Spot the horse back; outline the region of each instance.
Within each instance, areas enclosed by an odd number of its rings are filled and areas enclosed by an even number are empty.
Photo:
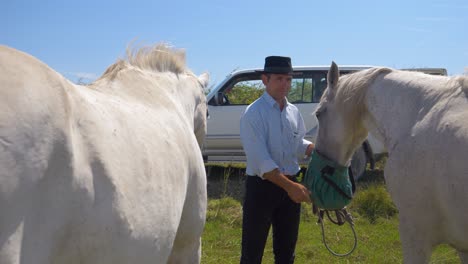
[[[13,252],[23,252],[21,258],[26,264],[35,262],[34,257],[40,263],[42,256],[31,254],[31,252],[50,252],[47,242],[54,230],[62,227],[67,210],[56,210],[67,208],[66,203],[70,189],[70,183],[64,176],[71,174],[72,168],[71,162],[72,154],[69,133],[69,118],[70,106],[66,90],[73,86],[68,81],[44,64],[33,57],[17,50],[1,46],[0,51],[0,208],[2,214],[0,221],[0,263],[10,263]],[[21,239],[13,240],[14,237],[20,237],[23,232],[29,234]],[[42,239],[41,243],[35,243],[34,239]]]
[[[17,125],[25,124],[29,121],[37,120],[41,123],[53,121],[62,121],[66,119],[69,112],[69,107],[66,94],[66,90],[73,85],[59,74],[35,58],[29,55],[14,49],[0,46],[0,97],[2,110],[1,115],[2,120],[8,122],[14,119],[22,122]],[[56,111],[56,114],[51,114]]]
[[[51,156],[54,148],[61,144],[65,152],[67,147],[68,127],[70,107],[66,90],[72,85],[55,71],[33,57],[19,51],[6,47],[0,47],[0,160],[4,169],[0,173],[3,184],[7,173],[29,170],[38,172],[47,168],[51,164],[47,161]]]

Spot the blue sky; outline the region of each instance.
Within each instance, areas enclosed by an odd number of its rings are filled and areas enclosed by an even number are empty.
[[[311,0],[267,1],[213,1],[146,0],[108,1],[91,0],[69,1],[64,0],[50,1],[2,0],[0,4],[0,43],[32,54],[74,82],[83,76],[88,82],[101,75],[109,65],[124,57],[126,48],[133,40],[142,45],[150,45],[163,41],[186,50],[188,67],[197,74],[207,71],[211,74],[211,85],[221,82],[227,74],[236,69],[262,67],[266,55],[283,55],[292,57],[293,65],[329,65],[332,60],[339,64],[358,64],[381,65],[397,68],[420,67],[446,67],[450,76],[468,71],[468,4],[467,0],[385,1],[356,0],[350,1],[315,1]]]

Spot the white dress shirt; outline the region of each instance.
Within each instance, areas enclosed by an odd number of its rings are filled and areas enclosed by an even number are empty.
[[[300,169],[298,162],[298,158],[304,157],[307,147],[311,142],[304,139],[305,133],[305,127],[303,119],[297,107],[290,103],[286,100],[285,106],[282,112],[278,103],[265,91],[262,96],[250,105],[246,109],[240,120],[240,134],[243,147],[246,154],[247,162],[246,171],[247,175],[255,175],[263,178],[263,174],[278,168],[280,172],[286,175],[295,175]]]

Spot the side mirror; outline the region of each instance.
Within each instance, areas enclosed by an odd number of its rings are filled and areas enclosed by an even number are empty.
[[[224,100],[224,93],[222,92],[218,92],[218,94],[217,92],[215,96],[216,104],[217,105],[224,105],[225,101]]]
[[[219,104],[219,94],[221,93],[218,92],[214,95],[213,100],[214,98],[214,105],[218,106]]]

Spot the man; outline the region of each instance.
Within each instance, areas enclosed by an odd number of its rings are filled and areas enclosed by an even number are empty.
[[[261,263],[262,257],[270,226],[273,226],[273,249],[275,257],[275,263],[294,263],[294,253],[297,240],[300,216],[300,202],[310,202],[310,193],[307,188],[297,182],[296,177],[300,169],[298,162],[298,157],[311,154],[314,145],[305,139],[305,126],[301,115],[297,107],[287,101],[286,97],[291,87],[292,75],[293,71],[290,57],[270,56],[265,59],[264,69],[262,72],[262,81],[266,88],[265,93],[248,107],[241,118],[240,125],[241,140],[247,157],[247,173],[245,198],[243,206],[243,223],[241,264],[249,263]]]

